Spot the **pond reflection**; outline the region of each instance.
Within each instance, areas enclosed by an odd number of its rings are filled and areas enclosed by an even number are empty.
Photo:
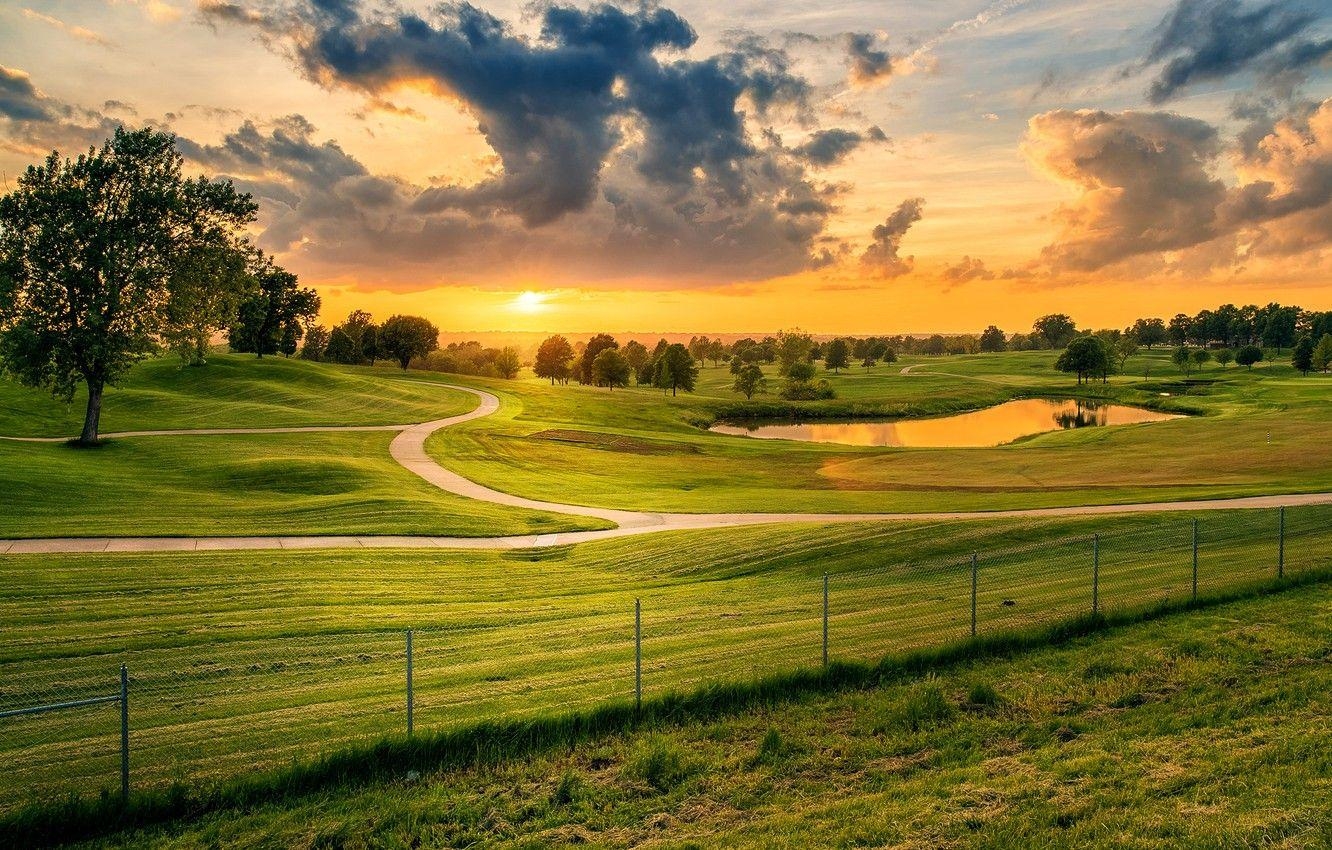
[[[944,417],[883,422],[836,422],[805,424],[785,424],[715,425],[710,430],[716,433],[762,438],[834,443],[861,446],[910,447],[987,447],[1000,445],[1027,436],[1064,429],[1148,423],[1180,418],[1175,415],[1122,405],[1073,400],[1026,399],[1013,401],[981,410]]]

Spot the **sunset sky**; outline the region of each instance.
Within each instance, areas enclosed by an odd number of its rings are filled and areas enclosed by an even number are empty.
[[[329,322],[355,308],[424,314],[445,330],[765,332],[795,325],[821,333],[1025,330],[1040,313],[1069,312],[1084,326],[1122,326],[1136,317],[1271,300],[1332,309],[1332,8],[1325,0],[1116,2],[995,0],[779,2],[678,0],[654,5],[361,3],[351,0],[23,0],[0,3],[0,165],[9,180],[54,148],[69,154],[101,141],[119,124],[172,129],[191,170],[231,179],[262,204],[254,240],[321,292]]]

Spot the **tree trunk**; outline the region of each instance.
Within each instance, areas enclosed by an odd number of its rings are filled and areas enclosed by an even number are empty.
[[[98,441],[98,433],[104,385],[102,381],[89,379],[88,384],[88,399],[84,425],[79,441],[80,445],[89,446],[96,445]]]

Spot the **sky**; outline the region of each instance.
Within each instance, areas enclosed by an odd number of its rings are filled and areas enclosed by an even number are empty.
[[[350,0],[6,0],[0,3],[0,166],[6,184],[53,149],[71,155],[103,141],[119,125],[173,131],[189,172],[232,181],[261,204],[252,239],[321,294],[329,324],[355,309],[424,315],[444,330],[765,332],[797,326],[817,333],[1023,331],[1042,313],[1067,312],[1085,327],[1123,327],[1135,318],[1273,300],[1332,310],[1332,5],[1314,0],[970,1],[785,0],[632,4],[359,2]]]

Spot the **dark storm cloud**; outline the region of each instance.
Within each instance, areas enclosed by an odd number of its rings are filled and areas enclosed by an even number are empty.
[[[827,166],[839,163],[857,149],[867,142],[887,142],[888,138],[879,127],[873,126],[863,133],[839,128],[815,131],[807,141],[793,149],[795,154],[814,166]]]
[[[0,66],[0,116],[17,121],[45,121],[52,120],[51,107],[44,97],[37,91],[27,74],[21,71]]]
[[[1320,15],[1309,7],[1285,0],[1280,0],[1246,8],[1237,0],[1181,0],[1159,25],[1157,38],[1146,59],[1149,64],[1169,59],[1147,91],[1148,101],[1160,104],[1170,99],[1182,89],[1197,82],[1220,79],[1245,70],[1256,70],[1266,82],[1289,88],[1293,78],[1301,81],[1306,70],[1332,55],[1332,40],[1306,37]]]
[[[860,85],[869,85],[889,77],[892,72],[892,61],[887,49],[875,47],[876,38],[873,33],[851,32],[842,36],[851,82]]]
[[[918,197],[904,200],[887,218],[883,224],[875,227],[872,233],[872,242],[861,257],[862,264],[883,278],[895,278],[909,273],[914,268],[914,256],[900,257],[900,248],[903,237],[912,225],[922,218],[924,199]]]

